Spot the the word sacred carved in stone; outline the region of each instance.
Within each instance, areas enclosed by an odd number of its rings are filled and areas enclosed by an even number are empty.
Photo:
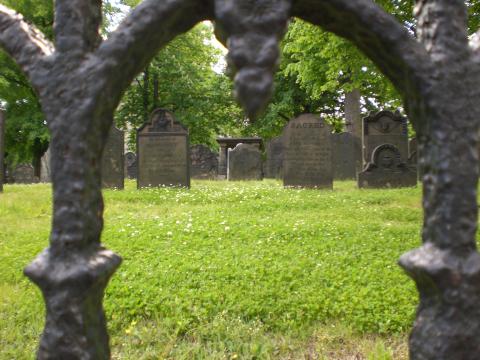
[[[285,152],[283,164],[283,179],[285,187],[326,188],[333,188],[332,147],[332,128],[322,119],[312,114],[304,114],[295,119],[291,120],[284,129],[283,135],[285,147]]]
[[[189,165],[190,161],[189,148],[189,138],[188,131],[181,123],[177,121],[172,113],[163,109],[157,109],[152,113],[150,121],[137,130],[137,168],[138,172],[137,183],[137,188],[167,186],[190,187],[190,174]]]
[[[124,189],[124,132],[118,129],[113,125],[109,131],[109,135],[104,150],[102,158],[102,188],[109,188]]]
[[[262,163],[262,155],[260,151],[256,146],[249,144],[239,144],[233,149],[228,149],[228,165],[227,178],[229,181],[252,180],[263,180]]]
[[[363,119],[363,148],[364,164],[367,164],[371,160],[373,152],[378,146],[385,144],[390,144],[395,146],[398,150],[402,161],[406,162],[408,158],[408,142],[407,119],[401,115],[398,111],[394,113],[389,111],[381,111],[377,113],[372,113],[367,117]]]
[[[373,151],[372,158],[363,171],[358,176],[358,186],[361,188],[393,188],[417,186],[417,175],[416,171],[403,161],[399,150],[393,144],[384,144],[379,146]]]

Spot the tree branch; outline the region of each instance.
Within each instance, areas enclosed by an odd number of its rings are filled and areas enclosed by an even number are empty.
[[[55,0],[55,20],[54,24],[55,44],[58,51],[66,54],[69,58],[76,57],[82,57],[83,54],[91,52],[97,48],[101,41],[101,37],[99,31],[102,19],[102,0]]]
[[[15,61],[25,73],[35,88],[44,79],[41,74],[43,67],[41,65],[45,58],[53,53],[53,45],[44,37],[42,33],[33,26],[26,23],[21,15],[10,9],[0,4],[0,45]]]
[[[323,1],[307,0],[299,0],[293,5],[292,14],[321,27],[351,41],[367,55],[393,83],[405,98],[412,91],[417,93],[422,91],[421,87],[430,81],[428,69],[432,66],[430,57],[426,50],[396,19],[370,0],[327,0]]]
[[[165,0],[160,2],[156,0],[146,0],[134,9],[113,33],[100,46],[91,60],[86,66],[93,69],[93,72],[98,74],[100,78],[105,79],[106,88],[102,93],[106,100],[112,102],[112,106],[115,107],[124,91],[136,75],[143,70],[160,49],[176,36],[187,31],[199,22],[213,17],[213,6],[209,0]]]

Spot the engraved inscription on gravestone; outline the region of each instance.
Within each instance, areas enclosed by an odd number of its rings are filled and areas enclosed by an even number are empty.
[[[187,129],[177,121],[172,113],[163,109],[157,109],[152,113],[150,121],[142,126],[137,132],[137,166],[138,172],[137,184],[138,188],[148,187],[169,186],[173,186],[190,187],[190,176],[189,165],[190,161],[189,148],[189,138]]]
[[[135,153],[131,152],[127,152],[125,155],[124,159],[125,163],[125,169],[124,173],[128,179],[136,179],[137,177],[137,158]]]
[[[227,178],[229,181],[252,180],[263,180],[262,163],[262,154],[258,148],[250,144],[239,144],[233,149],[229,149],[228,152]]]
[[[285,147],[285,152],[283,166],[283,174],[284,186],[289,187],[324,188],[333,188],[332,147],[332,128],[322,119],[312,114],[304,114],[297,118],[290,121],[284,130],[283,135]]]
[[[124,158],[123,154],[124,150],[124,132],[118,129],[113,125],[109,131],[109,135],[104,150],[102,158],[102,188],[109,188],[124,189]]]
[[[407,119],[398,112],[393,113],[389,111],[383,111],[376,113],[372,113],[367,117],[363,119],[363,142],[364,164],[370,162],[374,149],[381,145],[386,144],[394,145],[399,151],[402,162],[406,162],[408,158],[408,142]]]
[[[266,147],[266,153],[265,176],[267,178],[274,178],[278,179],[282,178],[283,170],[284,146],[284,139],[280,136],[273,138],[267,142]]]
[[[362,172],[358,176],[358,186],[361,188],[395,188],[416,186],[417,182],[417,175],[415,170],[402,161],[400,151],[393,144],[384,144],[377,147],[373,152],[371,160]]]
[[[338,133],[332,134],[333,148],[333,164],[334,178],[339,180],[348,179],[356,179],[356,165],[355,142],[354,134],[346,132],[347,133]]]

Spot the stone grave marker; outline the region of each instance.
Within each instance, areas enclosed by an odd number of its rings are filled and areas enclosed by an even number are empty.
[[[156,109],[151,116],[150,121],[137,130],[137,162],[138,166],[137,183],[138,188],[165,186],[171,186],[190,187],[190,176],[189,165],[190,161],[189,148],[189,138],[187,129],[181,123],[177,121],[172,113],[163,109]]]
[[[282,179],[283,170],[284,144],[283,137],[279,136],[274,138],[267,142],[266,147],[266,155],[265,174],[266,178]]]
[[[417,182],[417,172],[409,166],[406,162],[402,161],[401,153],[397,147],[391,144],[383,144],[374,149],[371,160],[366,166],[364,170],[358,175],[358,188],[395,188],[416,186]]]
[[[321,118],[312,114],[304,114],[290,121],[285,128],[283,133],[285,148],[285,152],[283,166],[283,179],[285,187],[326,188],[333,189],[332,144],[332,128]]]
[[[124,189],[124,132],[118,129],[114,126],[112,126],[109,132],[108,138],[103,152],[102,161],[102,188],[109,188]]]
[[[356,179],[356,163],[355,142],[355,138],[353,134],[348,132],[343,133],[338,133],[332,134],[333,148],[333,164],[334,178],[339,180],[352,179]]]
[[[229,181],[252,180],[263,180],[262,161],[262,155],[260,150],[252,144],[239,144],[233,149],[228,149],[227,178]]]
[[[213,152],[209,147],[205,145],[199,144],[200,145],[195,145],[190,148],[190,159],[191,161],[190,165],[191,177],[197,179],[216,179],[218,172],[218,157],[217,153]]]
[[[6,178],[4,161],[5,145],[4,146],[5,138],[5,115],[4,111],[0,110],[0,192],[3,192],[3,185],[6,181]]]
[[[389,111],[381,111],[377,113],[372,113],[367,117],[363,119],[363,153],[364,165],[371,161],[373,152],[378,146],[385,144],[390,144],[395,146],[399,151],[402,162],[407,162],[408,156],[408,144],[407,119],[401,115],[398,111],[394,113]]]
[[[40,175],[40,182],[47,183],[51,182],[51,153],[50,146],[41,158]]]
[[[221,177],[226,178],[227,172],[228,150],[236,147],[240,143],[244,144],[248,144],[253,146],[261,150],[263,143],[262,138],[255,137],[235,138],[230,138],[220,137],[216,139],[220,147],[219,152],[219,159],[218,172],[219,178]]]
[[[14,169],[11,174],[12,182],[16,184],[28,184],[37,183],[39,182],[39,178],[35,176],[34,167],[30,164],[18,164]]]
[[[137,157],[135,153],[131,152],[127,152],[124,157],[125,167],[124,173],[128,179],[136,179],[137,177]]]

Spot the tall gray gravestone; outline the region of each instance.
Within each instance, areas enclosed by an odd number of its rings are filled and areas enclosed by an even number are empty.
[[[333,164],[334,178],[339,180],[352,179],[356,179],[356,157],[355,138],[353,134],[348,132],[343,133],[338,133],[332,134],[333,148]]]
[[[114,126],[112,126],[109,132],[109,134],[102,157],[102,188],[109,188],[124,189],[124,132],[118,129]]]
[[[326,188],[333,189],[332,144],[332,128],[321,118],[312,114],[304,114],[295,119],[291,120],[285,128],[283,134],[285,149],[285,153],[283,165],[283,181],[285,187]]]
[[[0,192],[3,192],[3,185],[6,180],[5,175],[4,157],[5,149],[4,140],[5,142],[5,115],[4,111],[0,110]]]
[[[395,188],[416,186],[417,182],[417,175],[416,170],[403,161],[399,150],[393,144],[383,144],[374,149],[371,160],[366,166],[362,172],[358,174],[358,186],[361,188]]]
[[[205,145],[199,144],[200,145],[195,145],[190,148],[190,152],[191,168],[190,166],[191,177],[195,179],[216,179],[218,174],[218,154],[212,151],[209,147]]]
[[[50,146],[41,158],[40,173],[40,181],[44,183],[48,183],[51,182],[51,153]]]
[[[124,157],[125,167],[124,173],[127,178],[130,179],[137,179],[137,157],[135,153],[131,152],[127,152]]]
[[[401,115],[398,111],[394,113],[389,111],[382,111],[377,113],[372,113],[367,117],[363,119],[363,147],[364,165],[371,161],[373,152],[379,145],[388,144],[394,145],[398,149],[400,156],[402,162],[407,162],[408,156],[408,142],[407,119]]]
[[[190,161],[189,148],[189,138],[187,129],[177,121],[172,113],[163,109],[156,109],[151,116],[150,121],[137,130],[137,165],[138,167],[137,188],[165,186],[171,186],[190,187],[190,176],[189,165]]]
[[[266,153],[265,176],[266,178],[281,179],[283,174],[284,142],[283,137],[279,136],[271,139],[267,142],[266,147]]]
[[[248,144],[239,144],[233,149],[228,149],[227,178],[229,181],[252,180],[263,180],[262,165],[262,155],[259,149],[252,145]]]

